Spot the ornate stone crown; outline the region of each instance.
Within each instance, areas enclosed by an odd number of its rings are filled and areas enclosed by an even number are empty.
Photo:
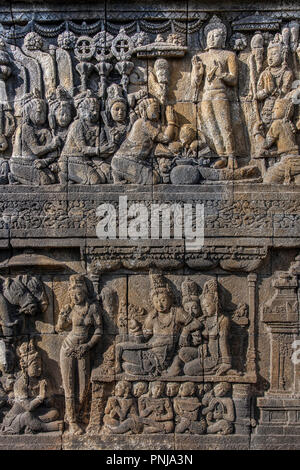
[[[185,301],[194,300],[199,300],[199,291],[197,283],[188,278],[182,283],[181,289],[182,293],[182,295]]]

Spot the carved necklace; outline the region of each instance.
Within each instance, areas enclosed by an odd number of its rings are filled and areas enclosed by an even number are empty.
[[[174,319],[173,309],[172,307],[168,315],[164,314],[167,318],[167,320],[159,318],[159,312],[157,312],[157,317],[158,323],[160,328],[165,328],[171,325],[171,324]]]

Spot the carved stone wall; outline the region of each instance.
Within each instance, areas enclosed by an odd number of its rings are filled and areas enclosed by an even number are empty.
[[[0,2],[0,449],[296,449],[300,447],[299,289],[300,285],[300,98],[300,7],[297,2],[187,1],[75,2]],[[197,207],[204,209],[202,245],[191,249],[189,236],[183,230],[189,218],[194,234],[197,227]],[[164,212],[153,226],[153,207]],[[106,236],[103,227],[116,232]]]

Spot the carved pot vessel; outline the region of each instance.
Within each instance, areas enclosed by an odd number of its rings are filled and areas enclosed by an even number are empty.
[[[198,184],[200,181],[200,174],[196,166],[192,165],[187,162],[180,161],[180,164],[177,164],[177,166],[173,168],[170,174],[170,180],[172,184]]]

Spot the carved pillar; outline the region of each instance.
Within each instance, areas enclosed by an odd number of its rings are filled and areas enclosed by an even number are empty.
[[[256,290],[257,274],[252,273],[247,276],[248,283],[249,301],[249,341],[247,353],[247,374],[256,376],[256,363],[255,340],[255,328],[256,306]]]
[[[267,395],[289,394],[295,390],[294,383],[294,366],[291,360],[291,346],[294,339],[294,335],[298,333],[298,317],[299,319],[297,294],[298,284],[297,277],[287,272],[279,272],[273,282],[276,292],[272,299],[264,305],[262,320],[269,327],[271,339],[270,383],[270,388]]]
[[[299,393],[297,397],[296,378],[296,366],[292,360],[292,344],[299,332],[299,316],[298,289],[300,270],[295,262],[288,272],[277,272],[273,281],[273,285],[275,288],[275,295],[263,306],[262,313],[262,320],[269,328],[271,344],[270,359],[270,388],[263,398],[258,398],[257,403],[260,410],[260,425],[257,430],[257,434],[282,434],[282,427],[286,426],[285,434],[300,434],[300,406]]]
[[[235,406],[235,415],[236,413],[235,422],[235,434],[250,434],[250,391],[251,384],[233,384],[233,391],[232,395]]]

